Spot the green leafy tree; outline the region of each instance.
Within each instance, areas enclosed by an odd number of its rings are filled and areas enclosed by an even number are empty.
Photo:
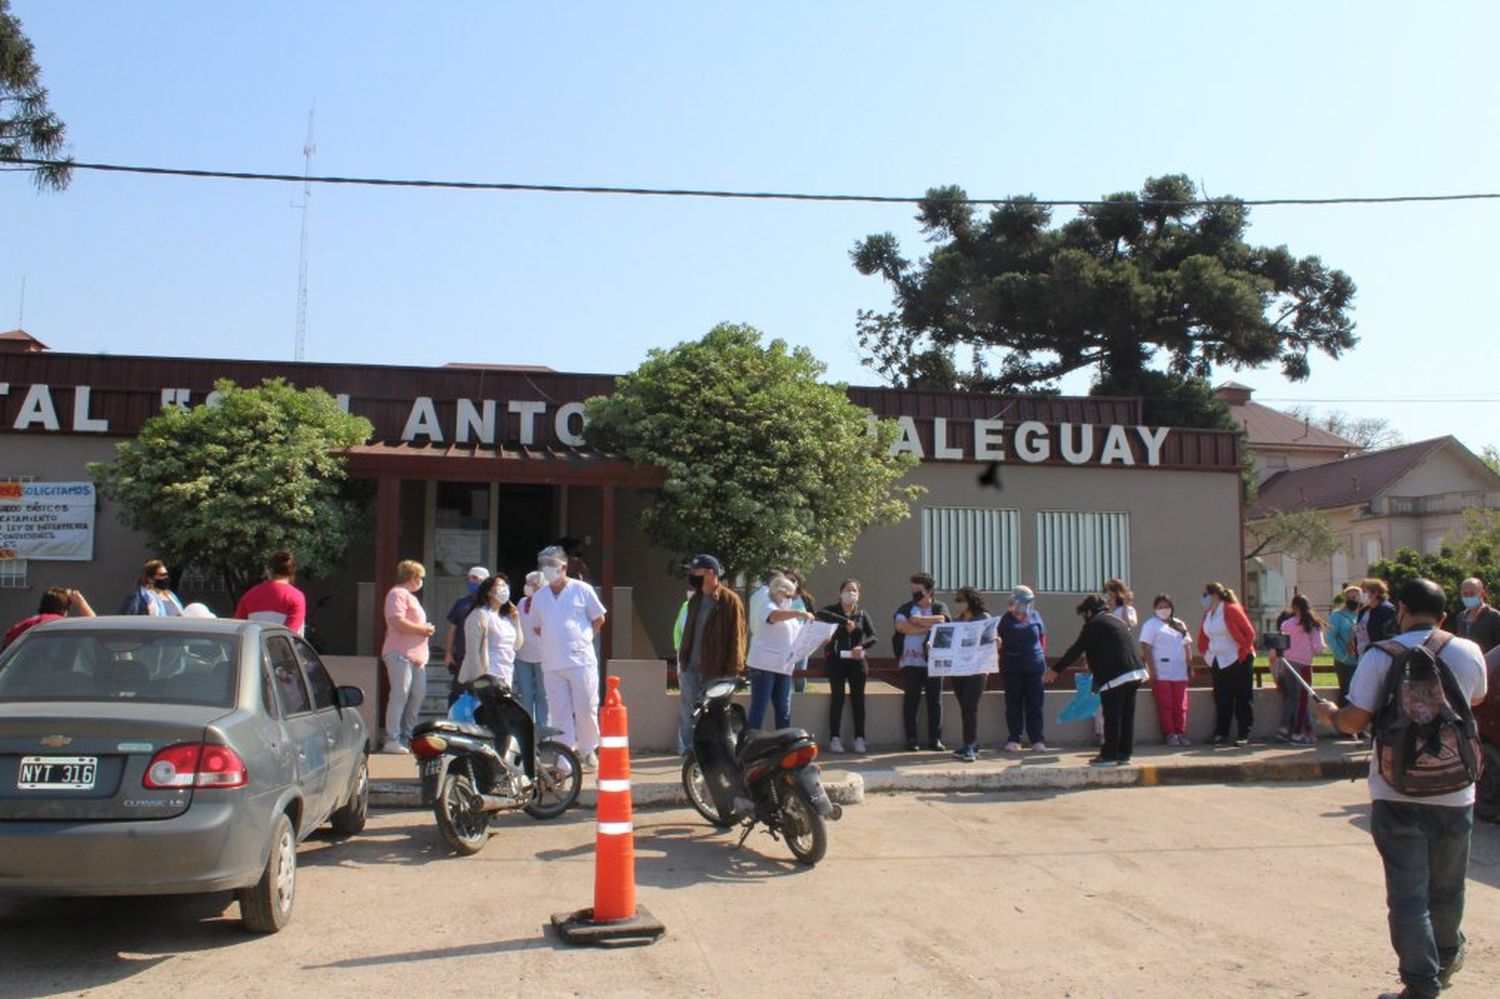
[[[1054,391],[1059,377],[1092,368],[1100,384],[1133,394],[1192,392],[1185,380],[1206,378],[1217,364],[1256,367],[1275,362],[1292,381],[1306,379],[1313,349],[1336,358],[1357,343],[1348,311],[1356,289],[1350,278],[1313,257],[1296,258],[1284,247],[1257,247],[1245,242],[1249,210],[1229,196],[1199,203],[1196,187],[1183,175],[1148,179],[1140,193],[1115,193],[1054,228],[1050,209],[1030,197],[1013,199],[981,217],[958,186],[929,189],[917,217],[934,248],[919,264],[904,258],[892,233],[872,235],[857,243],[850,256],[861,274],[882,276],[892,288],[894,309],[886,313],[860,312],[857,331],[868,364],[896,383],[912,382],[914,373],[941,373],[945,357],[956,388],[1011,391]],[[1166,383],[1150,377],[1162,368]],[[954,358],[968,356],[967,370]]]
[[[750,326],[721,323],[700,340],[652,352],[634,372],[619,378],[614,394],[588,399],[586,437],[594,446],[665,470],[665,483],[649,499],[640,525],[652,542],[674,554],[715,553],[731,573],[791,564],[810,569],[834,556],[846,557],[858,536],[870,525],[903,519],[919,490],[899,482],[916,463],[913,455],[890,456],[897,429],[893,421],[874,421],[869,411],[850,402],[843,386],[821,383],[825,366],[804,348],[790,350],[780,339],[762,346],[760,332]]]
[[[1386,581],[1393,594],[1405,583],[1416,578],[1427,578],[1443,586],[1447,599],[1447,612],[1451,618],[1463,611],[1460,588],[1463,579],[1474,577],[1483,581],[1490,594],[1500,593],[1500,566],[1494,559],[1492,550],[1485,562],[1475,562],[1454,547],[1443,546],[1437,553],[1424,554],[1409,548],[1399,549],[1394,558],[1380,560],[1370,566],[1371,574]]]
[[[1500,475],[1500,449],[1493,445],[1486,445],[1482,451],[1480,457],[1490,469]]]
[[[228,379],[217,383],[218,403],[190,408],[167,407],[144,423],[135,441],[120,444],[113,462],[91,464],[88,469],[103,494],[119,503],[122,522],[145,537],[153,551],[172,564],[195,567],[237,594],[260,578],[266,557],[276,550],[292,550],[302,572],[312,577],[334,570],[362,521],[362,505],[349,493],[342,452],[368,439],[373,430],[368,420],[342,412],[334,398],[320,389],[298,389],[279,378],[254,387],[238,387]]]
[[[1253,546],[1245,555],[1246,559],[1276,554],[1286,555],[1299,561],[1311,561],[1327,558],[1344,547],[1328,516],[1320,510],[1306,510],[1289,512],[1277,510],[1265,517],[1248,523],[1245,531]]]
[[[0,0],[0,169],[23,169],[32,171],[38,187],[60,190],[66,187],[71,177],[71,157],[59,163],[40,167],[6,165],[23,158],[40,159],[56,159],[64,144],[65,124],[48,108],[47,91],[40,85],[40,70],[35,61],[33,45],[23,32],[21,22],[9,12],[9,0]]]

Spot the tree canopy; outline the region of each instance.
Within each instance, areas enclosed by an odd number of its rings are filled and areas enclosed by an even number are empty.
[[[1472,509],[1465,512],[1463,531],[1446,539],[1437,552],[1424,554],[1409,548],[1399,549],[1394,558],[1377,561],[1370,568],[1371,575],[1384,579],[1391,587],[1393,593],[1408,580],[1419,577],[1433,580],[1445,589],[1450,617],[1462,612],[1460,585],[1465,578],[1480,578],[1493,600],[1500,596],[1500,511]]]
[[[56,159],[64,144],[66,126],[48,107],[47,92],[40,82],[40,70],[34,59],[34,46],[23,32],[21,22],[9,12],[9,0],[0,0],[0,169],[24,169],[33,171],[34,180],[39,187],[61,190],[67,186],[71,176],[71,157],[60,164],[40,167],[3,165],[25,158]]]
[[[1311,561],[1326,558],[1343,549],[1344,544],[1335,531],[1330,518],[1321,510],[1272,511],[1267,517],[1246,523],[1247,540],[1253,545],[1244,556],[1246,560],[1276,554],[1283,554],[1300,561]]]
[[[588,399],[586,437],[594,446],[665,470],[665,484],[650,496],[640,526],[655,544],[678,556],[707,551],[719,557],[730,573],[793,565],[809,570],[833,556],[845,557],[865,527],[904,518],[919,488],[898,484],[917,459],[890,453],[898,428],[849,401],[844,386],[819,382],[826,367],[804,348],[790,349],[779,339],[762,346],[760,332],[749,325],[719,324],[700,340],[653,351],[633,373],[620,377],[614,394]]]
[[[254,387],[239,387],[225,379],[216,384],[217,401],[188,409],[170,405],[145,422],[134,441],[119,444],[115,461],[90,464],[89,471],[104,495],[120,504],[120,520],[146,538],[154,553],[173,564],[194,567],[237,594],[260,578],[267,555],[279,550],[293,551],[301,572],[313,577],[336,569],[364,513],[346,489],[343,451],[368,439],[373,429],[368,420],[342,412],[334,398],[320,389],[298,389],[279,378]]]
[[[1148,179],[1140,191],[1111,194],[1054,227],[1051,209],[1030,196],[1013,199],[981,216],[960,187],[930,188],[916,216],[934,249],[919,263],[905,258],[893,233],[870,235],[856,244],[850,255],[860,274],[881,276],[893,289],[892,311],[859,313],[858,333],[868,364],[899,385],[960,387],[986,391],[1054,391],[1059,377],[1088,368],[1112,391],[1160,392],[1147,376],[1164,373],[1174,383],[1208,377],[1216,364],[1257,367],[1276,362],[1291,380],[1306,379],[1312,350],[1336,358],[1358,342],[1348,313],[1356,289],[1349,277],[1313,256],[1297,258],[1284,246],[1269,248],[1247,244],[1248,207],[1233,197],[1202,199],[1187,176],[1172,175]]]

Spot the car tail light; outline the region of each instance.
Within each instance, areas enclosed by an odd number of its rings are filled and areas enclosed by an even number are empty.
[[[245,786],[248,782],[248,773],[243,759],[233,750],[225,746],[214,744],[192,743],[171,746],[159,751],[150,761],[143,779],[143,786],[148,789],[195,788],[233,789]]]
[[[441,736],[433,734],[426,734],[413,739],[410,744],[411,751],[418,759],[428,759],[441,755],[447,748],[448,744],[446,739]]]
[[[810,745],[794,750],[783,756],[780,762],[780,766],[787,769],[795,769],[811,763],[818,755],[817,745]]]

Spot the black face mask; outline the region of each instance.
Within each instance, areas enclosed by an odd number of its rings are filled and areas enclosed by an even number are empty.
[[[706,577],[702,575],[690,575],[687,577],[688,587],[695,591],[701,591]]]
[[[171,581],[169,577],[158,577],[153,579],[153,586],[157,589],[169,589]]]
[[[928,595],[922,590],[914,590],[912,593],[912,603],[921,603]]]
[[[1345,600],[1344,606],[1346,610],[1353,611],[1357,610],[1359,605],[1357,600],[1351,599]]]

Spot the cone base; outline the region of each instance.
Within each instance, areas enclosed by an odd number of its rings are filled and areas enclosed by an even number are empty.
[[[576,945],[624,945],[633,943],[640,945],[653,943],[665,933],[665,926],[657,920],[642,906],[637,905],[635,916],[626,919],[597,922],[592,921],[592,907],[574,912],[554,914],[550,920],[564,941]]]

